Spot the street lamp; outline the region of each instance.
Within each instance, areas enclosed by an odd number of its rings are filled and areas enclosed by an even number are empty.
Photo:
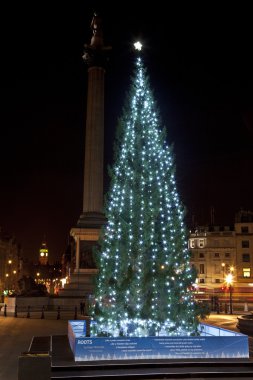
[[[40,272],[38,272],[36,273],[37,279],[37,283],[39,283]]]
[[[5,284],[5,288],[8,288],[4,290],[7,290],[7,294],[9,294],[9,280],[10,282],[9,277],[9,273],[6,273],[5,275],[6,279]]]
[[[233,314],[232,303],[232,286],[234,279],[233,280],[233,275],[232,273],[228,273],[226,276],[226,283],[229,289],[229,294],[230,310],[230,314]]]
[[[223,261],[221,264],[223,272],[223,281],[224,283],[224,279],[225,275],[224,277],[225,271],[225,265],[226,265]]]

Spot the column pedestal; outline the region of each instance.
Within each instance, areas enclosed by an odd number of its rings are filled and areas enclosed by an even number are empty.
[[[95,276],[97,275],[98,271],[95,266],[93,258],[93,249],[97,242],[99,237],[100,232],[100,228],[71,228],[70,235],[75,239],[75,259],[73,271],[70,275],[69,283],[65,284],[64,288],[59,291],[59,296],[72,297],[81,297],[86,298],[93,293]]]

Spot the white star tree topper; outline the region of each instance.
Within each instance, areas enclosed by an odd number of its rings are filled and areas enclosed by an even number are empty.
[[[134,43],[134,46],[136,50],[141,51],[142,47],[142,45],[140,41],[138,41]]]

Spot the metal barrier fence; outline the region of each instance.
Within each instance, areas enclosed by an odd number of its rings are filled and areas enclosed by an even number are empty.
[[[54,318],[58,320],[65,316],[69,316],[68,317],[72,314],[74,316],[70,319],[72,319],[76,320],[78,314],[77,310],[77,306],[71,307],[63,307],[59,306],[54,308],[47,308],[49,307],[43,305],[42,307],[34,306],[21,306],[15,305],[14,312],[13,314],[13,308],[11,312],[8,311],[8,305],[6,304],[5,303],[4,308],[3,314],[6,318],[8,315],[12,315],[17,318],[20,317],[33,318],[37,318],[44,319],[48,317]]]

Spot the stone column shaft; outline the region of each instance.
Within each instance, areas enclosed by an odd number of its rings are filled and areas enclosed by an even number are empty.
[[[85,146],[84,182],[83,207],[83,214],[90,213],[102,213],[103,209],[103,180],[104,164],[103,160],[104,154],[104,76],[105,70],[101,67],[92,66],[88,70],[88,84],[87,107],[86,129]]]

